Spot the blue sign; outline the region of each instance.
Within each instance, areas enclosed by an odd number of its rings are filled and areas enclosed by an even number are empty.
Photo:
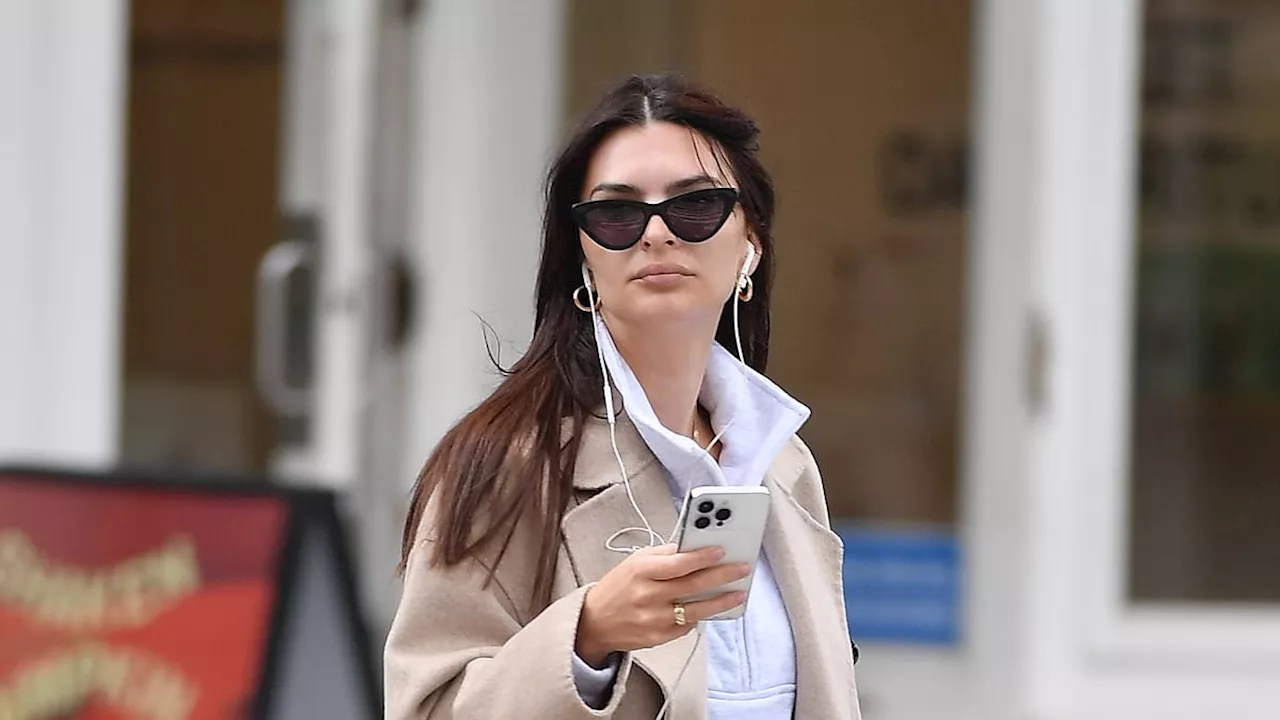
[[[834,527],[844,542],[844,592],[850,631],[855,642],[895,642],[938,645],[955,645],[960,637],[961,565],[960,549],[953,532],[948,530],[847,523]]]

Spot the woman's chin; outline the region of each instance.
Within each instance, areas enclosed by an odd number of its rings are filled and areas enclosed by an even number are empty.
[[[624,321],[641,324],[658,323],[680,323],[696,321],[712,316],[718,318],[720,308],[686,292],[647,292],[635,297],[616,313]]]

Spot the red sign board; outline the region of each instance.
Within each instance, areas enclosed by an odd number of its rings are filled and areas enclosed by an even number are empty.
[[[34,720],[40,718],[183,720],[252,717],[266,662],[290,517],[288,499],[270,494],[205,492],[176,485],[149,487],[144,483],[102,483],[0,472],[0,720]]]

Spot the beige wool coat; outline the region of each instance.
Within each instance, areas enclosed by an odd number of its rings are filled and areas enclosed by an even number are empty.
[[[497,569],[496,582],[482,588],[491,560],[479,559],[450,568],[432,567],[427,560],[432,540],[429,513],[408,562],[402,597],[385,649],[385,717],[391,720],[577,720],[581,719],[654,720],[696,641],[693,631],[667,644],[624,654],[607,707],[595,711],[580,701],[570,665],[579,615],[587,589],[626,556],[606,549],[605,542],[615,531],[640,524],[629,501],[611,448],[607,423],[593,420],[585,427],[574,479],[574,496],[564,517],[552,604],[535,614],[529,610],[538,543],[535,531],[522,521]],[[811,453],[795,436],[773,460],[764,482],[772,497],[764,547],[792,623],[797,657],[795,717],[804,720],[860,720],[855,684],[854,662],[842,596],[842,542],[831,530],[821,479]],[[669,538],[678,516],[664,472],[624,413],[617,424],[617,440],[637,501],[657,532]],[[705,719],[707,688],[705,643],[700,643],[675,691],[668,717],[678,720]]]

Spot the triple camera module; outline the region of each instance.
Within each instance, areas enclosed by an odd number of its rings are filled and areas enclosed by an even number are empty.
[[[729,509],[724,507],[717,509],[712,501],[708,500],[703,500],[698,504],[697,509],[699,515],[694,522],[694,526],[698,529],[707,529],[711,524],[713,515],[718,527],[723,527],[726,521],[733,515]]]

